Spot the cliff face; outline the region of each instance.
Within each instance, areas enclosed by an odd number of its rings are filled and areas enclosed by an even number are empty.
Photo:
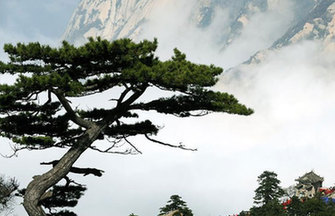
[[[126,37],[134,38],[141,32],[141,24],[146,21],[146,18],[158,2],[154,0],[83,0],[75,11],[69,23],[66,31],[64,34],[63,38],[73,43],[82,43],[86,38],[100,36],[107,39],[112,40],[119,38]]]
[[[328,49],[334,49],[335,27],[335,0],[233,0],[196,0],[187,2],[186,7],[190,7],[185,11],[189,20],[188,24],[205,32],[208,29],[213,27],[213,23],[224,13],[225,17],[224,26],[217,26],[217,38],[214,39],[219,49],[224,50],[240,37],[244,30],[250,27],[251,20],[256,16],[260,14],[273,13],[278,13],[284,8],[289,8],[290,12],[290,17],[280,17],[277,19],[290,19],[286,26],[282,26],[283,29],[279,35],[275,34],[271,38],[273,44],[270,48],[275,49],[305,40],[320,40],[324,41]],[[166,6],[175,4],[179,0],[82,0],[72,17],[64,34],[63,39],[70,41],[71,43],[80,44],[84,42],[86,38],[100,36],[103,38],[110,40],[127,37],[134,39],[141,38],[141,34],[149,25],[145,25],[152,19],[151,14],[160,10]],[[256,55],[252,56],[248,62],[254,62],[260,60],[263,55],[266,55],[266,51],[260,51]]]
[[[278,48],[307,39],[310,40],[323,40],[328,43],[335,39],[334,35],[335,31],[335,0],[322,0],[320,1],[316,1],[314,7],[302,17],[297,21],[297,23],[291,26],[286,33],[273,44],[273,48]]]
[[[144,23],[150,20],[150,15],[155,9],[164,7],[164,4],[170,3],[177,0],[87,0],[83,0],[75,11],[69,23],[66,31],[62,38],[73,43],[81,43],[88,37],[94,37],[99,36],[111,40],[124,37],[128,37],[134,39],[138,38],[142,31]],[[249,20],[254,14],[265,11],[269,8],[273,7],[275,0],[199,0],[192,1],[187,5],[193,9],[189,17],[190,21],[189,23],[199,28],[204,29],[211,25],[218,12],[223,10],[227,15],[227,24],[228,28],[222,30],[219,41],[225,46],[233,41],[240,33],[243,28],[247,25]]]
[[[284,35],[280,36],[273,44],[269,49],[265,50],[260,50],[247,61],[245,63],[249,64],[252,63],[259,63],[266,57],[269,50],[280,49],[280,48],[306,40],[316,40],[320,41],[322,45],[321,49],[327,52],[331,52],[335,51],[335,0],[314,0],[308,4],[304,11],[304,13],[300,12],[293,21]]]

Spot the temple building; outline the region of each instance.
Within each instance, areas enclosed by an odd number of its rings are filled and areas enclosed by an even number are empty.
[[[299,198],[311,198],[315,196],[316,192],[318,192],[322,186],[322,184],[324,180],[324,178],[319,176],[312,171],[308,173],[307,173],[301,177],[300,177],[294,181],[297,181],[298,183],[296,187],[296,196]]]

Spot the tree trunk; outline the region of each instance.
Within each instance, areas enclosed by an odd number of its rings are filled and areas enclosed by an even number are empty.
[[[69,173],[70,169],[83,152],[95,141],[103,129],[103,127],[94,125],[85,132],[85,133],[68,151],[60,160],[59,163],[50,170],[42,175],[33,177],[33,181],[30,182],[26,190],[24,197],[24,201],[23,205],[29,216],[46,216],[46,214],[42,208],[39,203],[42,196],[47,190],[58,182]]]

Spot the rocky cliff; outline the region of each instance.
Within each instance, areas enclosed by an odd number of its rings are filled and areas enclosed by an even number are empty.
[[[327,49],[333,49],[335,29],[335,0],[233,0],[194,0],[187,2],[186,7],[190,7],[189,22],[189,24],[205,32],[210,28],[220,15],[224,14],[225,19],[224,26],[215,26],[217,32],[215,40],[217,46],[223,51],[236,40],[237,40],[246,28],[250,27],[250,22],[255,16],[269,12],[278,13],[285,8],[290,8],[289,13],[285,12],[277,19],[289,19],[287,26],[281,26],[283,29],[281,34],[272,36],[272,45],[269,49],[277,49],[304,40],[321,40],[325,42]],[[105,39],[112,40],[119,38],[128,37],[134,39],[140,38],[144,28],[148,28],[147,22],[150,22],[151,14],[159,8],[162,9],[167,4],[174,4],[174,0],[82,0],[72,17],[64,34],[63,38],[73,43],[79,44],[84,42],[86,38],[100,36]],[[262,50],[257,53],[249,59],[248,63],[260,61],[267,51]],[[290,16],[289,18],[283,16]],[[255,31],[261,31],[261,29]]]

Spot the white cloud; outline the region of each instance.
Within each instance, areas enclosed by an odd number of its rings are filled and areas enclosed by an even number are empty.
[[[229,15],[230,11],[226,8],[216,8],[211,25],[204,29],[197,28],[196,21],[190,19],[194,12],[197,1],[173,0],[161,5],[161,7],[156,10],[151,14],[150,19],[144,26],[141,38],[149,38],[157,37],[159,42],[158,54],[163,59],[169,58],[172,54],[172,50],[176,47],[185,52],[190,60],[202,63],[212,63],[227,68],[233,67],[246,60],[257,51],[267,48],[281,35],[285,32],[285,28],[292,19],[292,4],[290,0],[275,2],[267,11],[257,13],[251,17],[246,26],[238,37],[222,52],[222,46],[217,43],[228,32],[227,30],[230,26]]]
[[[266,167],[282,173],[281,177],[286,184],[293,183],[293,179],[304,172],[313,169],[325,176],[327,186],[331,186],[334,182],[335,177],[331,168],[327,164],[333,164],[332,152],[335,148],[333,144],[334,137],[333,132],[335,117],[333,112],[335,105],[335,97],[333,93],[335,89],[334,61],[335,59],[331,53],[324,53],[321,42],[310,42],[306,41],[277,51],[272,51],[262,63],[255,65],[247,65],[241,66],[238,78],[227,78],[228,82],[222,81],[217,87],[233,93],[241,100],[255,109],[255,114],[250,119],[250,133],[260,132],[260,142],[252,138],[249,140],[257,150],[250,149],[250,154],[265,159],[259,161],[259,166]],[[266,158],[266,154],[273,154],[270,158]],[[243,138],[249,134],[241,134]],[[241,141],[237,145],[244,146]],[[235,76],[233,71],[229,76]]]
[[[132,211],[141,215],[156,215],[159,207],[164,205],[169,196],[174,193],[181,194],[197,215],[223,215],[235,213],[252,205],[253,190],[257,187],[256,177],[265,170],[272,170],[278,173],[284,187],[295,183],[293,179],[312,169],[326,178],[325,186],[331,186],[335,177],[329,164],[333,164],[332,153],[335,148],[332,141],[335,138],[333,134],[335,98],[333,94],[335,86],[333,71],[335,59],[322,51],[320,42],[304,42],[278,51],[274,51],[259,65],[242,66],[238,79],[227,77],[230,82],[225,82],[225,76],[216,88],[233,93],[244,103],[255,109],[255,114],[249,117],[245,117],[220,114],[213,114],[203,118],[180,119],[173,117],[152,115],[155,122],[162,122],[165,127],[159,134],[159,139],[175,143],[181,142],[200,148],[196,153],[179,151],[156,146],[136,138],[136,142],[143,151],[144,155],[129,158],[117,157],[104,157],[96,161],[96,165],[108,171],[99,183],[106,185],[110,184],[104,205],[110,202],[121,208],[111,209],[115,214],[126,214]],[[88,204],[90,195],[99,196],[100,187],[95,191],[96,178],[91,180],[89,186],[90,191],[80,205]],[[91,166],[90,158],[98,158],[94,153],[87,153],[80,161],[87,165]],[[79,213],[85,215],[84,208],[78,208]],[[123,194],[117,197],[113,194]],[[101,210],[101,216],[106,211]]]
[[[265,60],[258,65],[239,66],[239,77],[234,74],[226,74],[215,88],[235,94],[242,102],[255,109],[255,114],[249,117],[235,116],[223,114],[214,114],[201,118],[178,119],[170,116],[150,116],[157,123],[166,127],[159,133],[159,139],[174,143],[180,142],[199,148],[198,152],[186,152],[157,146],[142,139],[134,140],[145,155],[130,157],[111,155],[103,155],[87,151],[78,162],[78,166],[96,167],[106,170],[105,175],[99,179],[94,177],[76,178],[88,185],[88,191],[80,202],[76,211],[80,216],[97,215],[128,215],[132,212],[141,215],[157,215],[159,207],[163,206],[172,194],[180,194],[197,215],[225,215],[235,213],[252,205],[253,190],[257,187],[256,177],[266,169],[277,172],[285,187],[293,184],[296,177],[312,169],[326,178],[325,186],[333,185],[335,177],[334,171],[330,165],[334,163],[332,153],[335,149],[333,132],[335,119],[335,96],[334,57],[333,53],[324,53],[321,42],[305,42],[276,51],[271,51]],[[159,54],[164,60],[170,56],[174,47],[180,48],[193,62],[212,63],[226,67],[234,65],[244,61],[256,50],[265,48],[270,45],[272,40],[282,33],[281,27],[286,25],[290,18],[290,10],[288,6],[282,5],[282,10],[271,10],[253,17],[249,25],[235,42],[222,53],[212,40],[218,34],[217,27],[223,25],[226,18],[225,11],[218,11],[214,24],[205,31],[196,28],[188,23],[191,5],[185,1],[176,1],[177,5],[168,5],[152,15],[153,19],[148,25],[143,37],[159,37]],[[61,151],[44,153],[23,152],[16,160],[1,160],[1,164],[6,164],[2,171],[11,176],[18,176],[23,186],[35,175],[42,172],[38,162],[53,160],[61,155]],[[79,102],[97,103],[104,104],[99,98]],[[17,39],[10,34],[6,36],[11,43]],[[281,5],[287,1],[276,1]]]
[[[200,151],[191,157],[191,162],[185,170],[195,170],[196,177],[184,187],[189,199],[193,202],[195,212],[199,215],[215,215],[235,213],[252,205],[253,190],[257,187],[256,177],[264,170],[272,170],[278,173],[284,187],[293,184],[295,178],[312,169],[326,178],[325,185],[330,187],[334,182],[335,177],[332,168],[327,165],[333,163],[332,153],[335,148],[332,141],[335,138],[332,131],[334,127],[335,117],[333,113],[335,102],[334,55],[323,51],[321,42],[304,42],[278,51],[269,52],[269,56],[259,65],[239,66],[239,77],[228,74],[224,76],[216,88],[232,93],[244,103],[255,109],[255,115],[248,117],[244,117],[221,115],[212,115],[202,119],[181,121],[175,122],[179,127],[167,133],[198,146]],[[292,17],[290,1],[277,1],[273,8],[266,12],[258,14],[252,18],[240,36],[222,53],[215,44],[212,37],[218,33],[216,25],[224,25],[226,15],[223,10],[215,19],[215,25],[211,26],[205,31],[200,30],[190,25],[185,27],[184,18],[188,16],[187,11],[181,16],[168,12],[159,12],[148,25],[146,34],[158,37],[161,47],[158,53],[165,58],[170,55],[173,47],[178,47],[193,61],[216,64],[225,67],[234,66],[248,59],[254,52],[269,47],[273,41],[283,34]],[[169,16],[162,23],[160,18]],[[171,180],[171,186],[178,183]],[[199,201],[197,193],[203,198]]]

